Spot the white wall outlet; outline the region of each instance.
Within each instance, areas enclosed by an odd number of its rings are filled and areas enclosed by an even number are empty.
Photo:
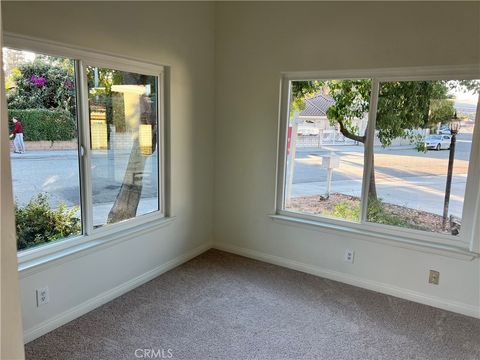
[[[344,261],[347,262],[352,263],[353,265],[354,259],[354,251],[349,249],[348,248],[345,252],[344,257]]]
[[[36,292],[37,307],[39,307],[48,303],[50,298],[49,295],[49,291],[48,287],[44,287],[44,288],[37,289]]]

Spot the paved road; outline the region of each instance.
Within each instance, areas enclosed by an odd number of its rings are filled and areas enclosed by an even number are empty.
[[[384,201],[442,214],[446,171],[449,151],[430,151],[424,153],[405,148],[376,149],[375,158],[376,177],[378,194]],[[35,195],[41,192],[48,192],[53,207],[62,202],[70,206],[78,205],[80,200],[78,181],[78,159],[76,151],[36,151],[23,154],[12,154],[12,167],[14,196],[19,204],[25,204]],[[334,169],[332,191],[360,196],[363,170],[363,150],[361,146],[326,146],[321,150],[307,151],[299,150],[296,157],[292,193],[294,197],[320,194],[324,193],[326,185],[326,172],[321,165],[322,156],[333,151],[341,158],[340,168]],[[93,182],[93,199],[96,209],[94,213],[97,222],[102,222],[115,199],[122,181],[128,159],[128,153],[110,153],[99,151],[92,154]],[[462,208],[471,142],[471,134],[459,134],[457,144],[454,177],[451,202],[451,213],[460,217]],[[149,212],[156,208],[156,181],[151,168],[157,159],[150,157],[146,164],[146,174],[139,213]]]
[[[376,179],[378,196],[387,202],[423,210],[442,215],[449,150],[420,152],[415,149],[406,147],[386,148],[377,147],[375,151],[375,159]],[[326,188],[326,171],[322,166],[322,155],[328,154],[332,151],[340,157],[340,166],[333,172],[332,191],[350,195],[360,196],[363,172],[363,146],[329,146],[321,150],[309,151],[297,151],[293,181],[292,196],[294,197],[323,194]],[[472,135],[471,133],[461,134],[457,136],[457,141],[450,210],[450,214],[461,216],[468,166]]]
[[[47,193],[49,197],[49,202],[53,208],[64,202],[68,207],[78,206],[80,202],[78,152],[71,150],[65,151],[34,151],[23,154],[12,154],[12,167],[13,189],[15,199],[19,205],[24,205],[39,193]],[[109,210],[115,200],[122,182],[129,156],[126,152],[121,153],[117,151],[114,155],[105,151],[95,151],[92,155],[92,188],[94,208],[94,224],[104,223]],[[137,214],[141,214],[153,211],[157,208],[156,196],[157,192],[157,183],[153,167],[156,160],[156,156],[150,156],[147,161],[145,167],[144,185],[142,191],[142,197]]]

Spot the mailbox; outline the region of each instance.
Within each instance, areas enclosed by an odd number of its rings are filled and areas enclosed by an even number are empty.
[[[338,168],[339,166],[339,157],[336,155],[332,153],[331,154],[322,156],[322,166],[327,169],[331,169]]]
[[[339,157],[332,152],[330,154],[322,156],[322,167],[327,169],[326,188],[325,197],[327,198],[330,196],[332,179],[333,171],[334,168],[338,168],[339,166]]]

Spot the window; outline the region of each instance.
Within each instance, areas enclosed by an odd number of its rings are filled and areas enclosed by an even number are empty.
[[[480,87],[478,77],[462,73],[459,77],[444,75],[433,75],[424,69],[424,78],[416,72],[414,81],[407,71],[399,71],[389,78],[385,72],[380,75],[370,71],[371,76],[334,79],[295,79],[294,75],[286,75],[282,86],[281,145],[279,164],[277,214],[373,232],[396,238],[405,238],[454,244],[460,242],[467,246],[472,245],[476,203],[479,190],[476,184],[479,168],[469,160],[478,156],[479,130],[475,128]],[[397,74],[404,72],[405,78]]]
[[[371,85],[371,79],[355,80],[307,81],[292,81],[291,86],[291,106],[289,114],[288,137],[289,146],[287,150],[286,188],[285,209],[293,211],[358,222],[360,220],[359,199],[361,195],[364,164],[364,145],[366,138]],[[345,112],[339,106],[340,101],[349,102],[349,113]],[[330,119],[336,111],[340,114],[339,119],[335,122]]]
[[[459,235],[461,230],[462,216],[476,109],[476,97],[467,91],[463,92],[457,86],[456,81],[397,81],[395,82],[381,82],[376,119],[376,144],[374,148],[373,175],[370,180],[368,213],[367,220],[376,223],[387,224],[430,232]],[[445,196],[448,190],[448,204]],[[458,129],[451,129],[454,124]]]
[[[163,67],[100,55],[45,45],[46,52],[55,56],[20,49],[4,48],[8,111],[12,134],[11,157],[13,189],[16,213],[17,247],[21,254],[26,254],[25,250],[35,250],[37,254],[53,251],[51,245],[70,245],[100,237],[163,217],[165,213],[163,185],[165,175],[162,168],[164,154],[161,104]],[[71,56],[58,56],[64,51]],[[33,49],[42,45],[32,44]]]
[[[98,227],[128,219],[159,210],[157,138],[157,84],[156,77],[111,69],[94,67],[87,67],[89,106],[91,162],[91,175],[93,202],[93,226]]]

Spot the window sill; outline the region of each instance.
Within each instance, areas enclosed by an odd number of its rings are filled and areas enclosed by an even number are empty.
[[[359,237],[362,240],[378,242],[393,246],[429,253],[470,261],[480,256],[480,254],[470,251],[467,247],[447,245],[408,238],[400,237],[382,233],[358,229],[354,229],[350,227],[330,223],[299,218],[285,215],[274,214],[269,216],[273,221],[284,224],[303,228],[307,228],[318,231],[327,231],[336,234],[341,233]]]
[[[117,231],[112,231],[106,234],[100,234],[96,236],[84,236],[80,238],[84,239],[91,238],[91,240],[86,241],[53,251],[47,254],[36,257],[31,257],[27,260],[22,261],[22,255],[19,255],[19,261],[18,270],[21,278],[28,276],[39,271],[43,271],[49,267],[86,255],[90,252],[109,247],[130,239],[137,236],[148,233],[169,225],[177,218],[173,217],[164,217],[164,218],[153,220],[149,222],[132,226],[127,229],[118,228]],[[69,239],[64,241],[68,243]]]

